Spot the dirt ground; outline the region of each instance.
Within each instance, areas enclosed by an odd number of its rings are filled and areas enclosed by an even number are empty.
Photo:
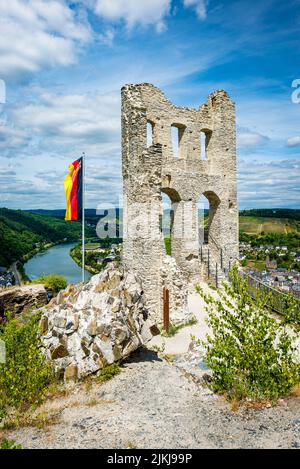
[[[13,438],[25,448],[225,448],[300,448],[300,398],[289,398],[279,406],[258,410],[243,408],[234,412],[224,399],[216,396],[193,381],[177,367],[165,360],[160,359],[156,353],[142,348],[123,365],[123,371],[105,384],[93,384],[88,391],[84,385],[78,385],[65,397],[48,401],[37,411],[47,419],[54,419],[52,424],[45,424],[42,428],[26,427],[4,433],[7,438]]]

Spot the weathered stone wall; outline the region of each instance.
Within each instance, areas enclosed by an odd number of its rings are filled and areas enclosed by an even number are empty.
[[[210,204],[209,236],[208,245],[215,262],[220,262],[221,250],[223,266],[227,266],[238,257],[238,214],[236,184],[236,141],[235,106],[225,91],[216,91],[209,96],[207,102],[197,109],[178,107],[169,102],[160,90],[149,84],[125,85],[122,90],[122,148],[124,191],[124,264],[137,273],[142,280],[149,308],[157,321],[162,322],[162,287],[165,283],[166,257],[163,238],[159,221],[163,211],[161,194],[166,193],[171,200],[174,217],[172,229],[172,255],[177,262],[178,273],[184,274],[186,281],[196,281],[202,270],[199,253],[198,203],[202,195],[206,196]],[[186,319],[185,298],[180,292],[183,288],[170,285],[170,297],[173,304],[176,296],[182,299],[182,320]],[[179,157],[173,156],[171,133],[171,126],[179,128]],[[206,134],[206,159],[200,159],[200,132]],[[152,124],[152,145],[147,148],[147,122]],[[173,320],[171,308],[169,319]]]

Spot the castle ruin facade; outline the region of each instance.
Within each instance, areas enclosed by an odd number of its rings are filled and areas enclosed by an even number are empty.
[[[124,189],[123,212],[123,262],[138,275],[142,281],[149,309],[157,322],[162,322],[163,300],[163,287],[168,288],[170,293],[170,321],[176,323],[188,319],[187,300],[188,286],[213,275],[223,278],[225,272],[238,256],[238,219],[236,165],[236,137],[235,106],[225,91],[216,91],[209,96],[206,103],[196,109],[174,106],[157,87],[145,83],[136,85],[127,85],[122,88],[122,164]],[[162,193],[170,198],[172,209],[171,238],[171,256],[166,254],[161,222],[163,214]],[[201,196],[206,196],[209,204],[208,226],[204,236],[199,226],[198,206]],[[177,134],[177,153],[175,156],[172,141],[172,128]],[[202,146],[200,135],[205,140]]]

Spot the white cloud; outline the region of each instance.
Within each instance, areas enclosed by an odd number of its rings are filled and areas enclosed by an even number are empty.
[[[288,147],[296,147],[300,146],[300,136],[294,136],[296,137],[292,137],[287,140],[287,143]]]
[[[299,187],[300,169],[299,161],[295,160],[285,160],[265,162],[256,161],[254,155],[250,165],[249,161],[241,160],[238,164],[238,183],[239,203],[241,208],[266,207],[264,208],[278,207],[285,207],[298,208],[300,201]]]
[[[5,125],[0,125],[0,149],[2,153],[9,154],[10,151],[21,147],[27,144],[29,138],[27,134],[24,130],[17,128]]]
[[[164,18],[170,13],[171,0],[153,0],[149,1],[137,0],[95,0],[95,13],[104,18],[110,21],[115,21],[124,20],[129,29],[136,25],[148,26],[149,25],[155,25],[158,32],[162,31],[165,27]]]
[[[107,30],[100,34],[99,34],[98,38],[101,43],[107,46],[112,46],[115,36],[115,31],[112,29],[107,29]]]
[[[208,1],[206,0],[183,0],[184,2],[184,6],[187,7],[193,7],[195,10],[199,19],[204,20],[207,18],[207,11]]]
[[[48,93],[45,93],[40,96],[40,100],[39,104],[32,104],[16,109],[14,113],[17,124],[22,128],[31,129],[34,133],[53,143],[60,144],[67,144],[82,141],[87,144],[100,143],[116,140],[119,132],[120,122],[119,114],[120,102],[119,93],[108,93],[104,95],[67,95],[61,96]]]
[[[269,138],[257,132],[254,132],[248,129],[244,128],[239,128],[241,129],[238,129],[237,137],[238,147],[251,147],[259,145],[266,142]]]
[[[78,45],[88,42],[91,38],[91,31],[87,22],[76,18],[76,13],[70,8],[64,0],[0,0],[0,29],[1,33],[0,48],[0,64],[1,76],[7,79],[12,78],[22,79],[25,74],[37,72],[44,66],[67,65],[75,62]]]
[[[27,181],[26,190],[27,196],[22,199],[21,193],[17,190],[18,183],[13,179],[3,187],[4,194],[1,203],[10,207],[18,206],[23,208],[34,207],[47,207],[49,203],[49,194],[51,194],[51,207],[63,207],[65,202],[62,183],[69,164],[85,150],[87,157],[87,205],[95,208],[100,201],[107,202],[117,200],[121,189],[120,128],[120,92],[105,93],[105,95],[93,94],[86,95],[82,94],[59,95],[39,89],[39,93],[35,98],[35,102],[15,109],[11,111],[11,116],[14,123],[14,131],[21,136],[30,136],[26,146],[20,139],[18,149],[9,151],[10,161],[17,169],[17,179],[22,178]],[[1,144],[0,146],[0,167],[1,165]],[[42,180],[48,180],[46,187]],[[4,153],[2,151],[2,158],[5,163]],[[50,172],[52,177],[45,177]]]

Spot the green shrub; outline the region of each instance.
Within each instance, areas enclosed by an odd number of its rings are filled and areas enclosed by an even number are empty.
[[[9,440],[5,438],[3,438],[0,443],[0,449],[4,450],[9,449],[22,449],[22,445],[21,444],[17,444],[14,440]]]
[[[47,387],[52,378],[52,370],[47,362],[41,349],[41,344],[37,334],[38,328],[38,322],[37,318],[31,318],[27,323],[22,324],[16,319],[9,319],[7,323],[0,328],[0,338],[5,342],[6,350],[6,363],[0,365],[0,413],[3,417],[10,406],[17,408],[23,409],[33,404],[37,405],[42,401]]]
[[[45,288],[49,289],[55,293],[57,293],[61,290],[65,289],[66,288],[68,284],[66,279],[64,276],[56,274],[51,274],[46,276],[42,276],[38,279],[33,282],[34,283],[40,283],[44,284]]]
[[[113,364],[107,366],[101,369],[100,373],[98,374],[97,379],[98,381],[103,382],[107,381],[113,378],[113,377],[121,372],[121,368],[117,363],[113,363]]]
[[[289,294],[283,296],[285,314],[284,315],[284,323],[289,324],[297,330],[299,331],[300,327],[300,306],[299,302],[295,297],[293,294],[289,293]]]
[[[212,331],[212,335],[207,334],[206,339],[203,343],[206,349],[205,362],[212,369],[213,376],[212,385],[213,389],[233,399],[242,399],[246,397],[257,399],[272,399],[282,396],[288,395],[293,386],[298,384],[300,380],[300,366],[295,357],[296,348],[294,344],[294,339],[289,335],[283,322],[277,321],[267,314],[264,309],[266,305],[264,295],[256,297],[255,302],[249,294],[247,282],[242,279],[235,268],[231,273],[232,284],[224,284],[225,292],[220,291],[217,299],[208,294],[205,294],[200,287],[196,288],[207,303],[208,323]]]

